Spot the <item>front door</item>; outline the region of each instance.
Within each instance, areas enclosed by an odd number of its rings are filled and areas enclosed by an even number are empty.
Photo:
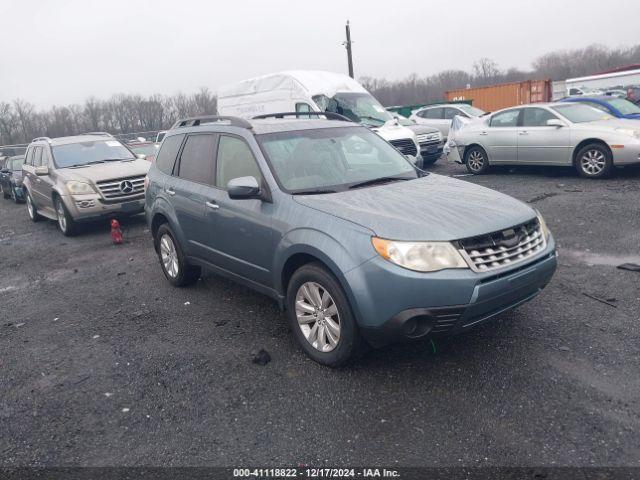
[[[560,164],[569,165],[571,161],[571,153],[572,149],[569,129],[565,127],[551,126],[547,125],[547,120],[560,120],[553,113],[546,109],[537,107],[523,108],[521,125],[518,129],[518,162],[536,164]]]
[[[252,176],[262,185],[263,181],[262,174],[250,147],[244,139],[237,136],[220,134],[216,160],[215,188],[211,192],[211,196],[207,204],[207,214],[214,226],[208,244],[214,253],[218,265],[229,271],[260,284],[270,286],[272,282],[271,271],[275,246],[272,222],[273,204],[259,199],[230,199],[227,192],[228,181],[236,178]]]

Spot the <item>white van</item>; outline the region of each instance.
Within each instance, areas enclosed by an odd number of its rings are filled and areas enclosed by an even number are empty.
[[[287,112],[335,112],[370,128],[393,145],[404,154],[416,157],[417,164],[421,166],[420,149],[415,133],[402,125],[366,90],[358,82],[346,75],[321,71],[285,71],[246,80],[219,88],[217,94],[218,114],[250,118],[258,115]]]

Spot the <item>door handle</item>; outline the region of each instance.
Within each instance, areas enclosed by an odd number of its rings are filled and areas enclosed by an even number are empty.
[[[483,131],[478,134],[484,136],[488,135],[488,132],[487,131]]]
[[[217,203],[209,201],[208,201],[205,203],[206,207],[207,207],[214,210],[218,210],[220,207]]]
[[[165,193],[166,193],[171,196],[174,196],[176,192],[171,188],[167,188],[166,190],[165,188]]]
[[[518,131],[519,135],[528,135],[528,131],[519,131],[519,133]]]

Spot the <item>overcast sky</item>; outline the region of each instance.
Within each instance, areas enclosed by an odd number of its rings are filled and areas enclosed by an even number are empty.
[[[583,47],[595,42],[614,47],[638,43],[638,0],[536,0],[531,2],[498,0],[251,0],[168,0],[0,0],[0,102],[22,97],[40,107],[80,102],[91,95],[104,99],[115,93],[190,93],[205,85],[215,92],[216,86],[257,75],[287,69],[317,69],[346,72],[346,55],[342,45],[345,20],[351,19],[356,76],[370,76],[398,79],[413,73],[425,75],[452,68],[470,70],[473,62],[482,56],[496,60],[501,67],[528,68],[534,57],[555,49]]]

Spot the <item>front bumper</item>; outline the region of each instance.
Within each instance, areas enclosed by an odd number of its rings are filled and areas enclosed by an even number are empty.
[[[611,148],[613,155],[613,165],[625,165],[636,164],[640,163],[640,142],[627,144],[623,148]]]
[[[423,158],[426,160],[434,158],[438,158],[442,155],[444,146],[444,142],[440,142],[438,143],[426,143],[420,144],[420,152]]]
[[[381,258],[375,258],[348,273],[347,280],[352,287],[352,301],[362,334],[374,346],[429,336],[439,336],[459,333],[524,303],[538,295],[551,279],[557,267],[554,239],[550,237],[546,249],[533,258],[507,269],[500,269],[480,274],[467,270],[447,270],[426,274],[402,269]]]
[[[100,195],[88,194],[86,195],[69,195],[62,197],[66,207],[75,221],[86,221],[119,215],[135,215],[144,212],[145,199],[144,196],[140,196],[116,202],[105,202]]]

